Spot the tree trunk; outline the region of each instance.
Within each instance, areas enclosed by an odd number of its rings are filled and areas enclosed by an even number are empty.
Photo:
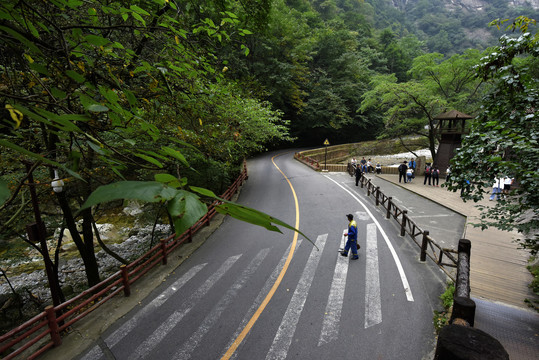
[[[56,194],[66,222],[66,224],[78,249],[84,264],[89,288],[100,282],[99,270],[93,246],[93,234],[91,228],[91,221],[88,223],[90,227],[90,231],[88,234],[88,231],[84,225],[87,221],[85,216],[83,213],[83,233],[85,238],[84,242],[77,230],[76,223],[64,192],[60,192]]]

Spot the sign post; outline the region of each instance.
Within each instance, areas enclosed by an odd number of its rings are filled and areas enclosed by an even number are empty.
[[[326,172],[328,171],[327,168],[327,149],[330,144],[327,138],[326,138],[323,144],[324,144],[325,148],[325,155],[324,170],[322,170]]]

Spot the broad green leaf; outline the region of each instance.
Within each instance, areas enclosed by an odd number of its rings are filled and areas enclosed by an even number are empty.
[[[110,43],[110,40],[107,39],[100,36],[94,35],[87,35],[86,37],[85,35],[86,42],[87,41],[91,44],[98,47],[106,45]]]
[[[224,203],[215,207],[215,209],[220,213],[231,216],[239,220],[266,228],[267,230],[283,233],[274,225],[278,225],[287,228],[296,232],[303,236],[314,245],[314,242],[299,230],[288,224],[282,221],[260,211],[228,201],[217,196],[210,190],[202,188],[191,186],[190,189],[195,192],[207,197],[213,198]]]
[[[156,174],[154,177],[156,181],[163,183],[167,185],[176,188],[180,188],[181,184],[177,177],[174,176],[169,174]]]
[[[178,160],[184,164],[185,166],[189,167],[189,164],[183,155],[178,151],[172,148],[168,147],[162,147],[162,150],[165,154],[170,156]]]
[[[42,109],[37,108],[36,111],[42,116],[52,121],[51,125],[56,127],[61,130],[65,131],[70,132],[70,131],[81,132],[80,128],[74,124],[70,121],[70,117],[76,115],[68,115],[60,116],[49,111]]]
[[[50,76],[50,73],[47,68],[43,65],[39,63],[35,62],[29,64],[30,69],[31,69],[41,74],[46,76]]]
[[[79,83],[83,83],[85,81],[85,77],[73,70],[68,70],[65,72],[67,76],[68,76],[74,80]]]
[[[149,16],[151,15],[146,11],[138,6],[134,5],[131,5],[130,8],[133,11],[139,14]]]
[[[55,87],[51,89],[51,92],[54,97],[60,100],[62,100],[66,98],[67,96],[66,92],[63,91]]]
[[[143,26],[146,26],[145,20],[137,13],[135,12],[134,11],[131,15],[140,22],[141,22]]]
[[[0,205],[4,204],[10,196],[11,195],[8,187],[8,183],[2,180],[0,180]]]
[[[87,143],[90,148],[97,153],[101,155],[107,155],[108,152],[107,151],[104,147],[97,144],[92,141],[88,141]],[[99,144],[101,144],[100,142]],[[88,134],[87,135],[88,137]]]
[[[207,208],[205,204],[200,201],[198,196],[192,193],[179,189],[177,195],[167,204],[167,208],[173,220],[176,234],[181,234],[198,221],[203,216],[207,213]]]
[[[173,199],[177,194],[177,190],[162,183],[155,181],[122,181],[98,187],[88,198],[81,208],[81,210],[94,206],[101,203],[122,199],[137,200],[145,202],[160,202]]]
[[[134,155],[142,159],[159,167],[159,168],[163,168],[163,164],[154,158],[143,154],[137,153],[134,154]]]

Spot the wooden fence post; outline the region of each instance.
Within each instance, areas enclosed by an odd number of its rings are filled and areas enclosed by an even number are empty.
[[[162,254],[162,264],[165,265],[166,265],[168,261],[167,256],[167,249],[166,240],[164,239],[160,239],[160,246]]]
[[[45,310],[48,322],[48,326],[50,330],[50,334],[52,342],[53,342],[54,346],[58,346],[62,343],[58,328],[58,325],[56,319],[56,313],[54,309],[54,306],[50,305],[45,308]]]
[[[380,190],[380,186],[377,186],[376,189],[376,206],[379,206],[379,198]]]
[[[390,219],[391,213],[392,197],[388,197],[387,211],[386,218],[389,219]]]
[[[403,210],[402,214],[402,218],[401,229],[400,236],[405,236],[405,230],[407,218],[407,210]]]
[[[123,285],[124,287],[124,295],[127,297],[131,296],[130,295],[130,284],[129,282],[127,268],[125,264],[120,266],[121,273]]]
[[[421,248],[420,261],[424,262],[425,260],[426,262],[426,254],[428,243],[428,239],[429,231],[425,230],[424,232],[423,230],[423,235]]]
[[[470,262],[471,242],[466,239],[460,239],[458,246],[458,254],[457,273],[454,296],[454,304],[451,319],[452,323],[454,319],[459,318],[465,320],[469,325],[473,327],[476,307],[475,302],[470,297]]]
[[[367,196],[369,197],[371,193],[371,188],[372,184],[371,183],[371,179],[368,179],[367,186]]]

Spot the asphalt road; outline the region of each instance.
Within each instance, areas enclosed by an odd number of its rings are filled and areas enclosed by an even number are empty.
[[[135,309],[104,332],[99,340],[78,359],[370,359],[429,359],[436,344],[432,322],[433,310],[441,307],[439,296],[444,290],[445,275],[431,262],[420,263],[418,248],[408,240],[401,238],[397,226],[365,196],[364,190],[356,187],[352,178],[344,173],[317,173],[293,159],[292,153],[270,153],[248,161],[249,179],[243,187],[238,202],[265,212],[300,229],[316,246],[295,232],[285,229],[278,233],[228,218],[214,234],[161,285]],[[348,213],[353,213],[359,228],[359,260],[353,261],[339,255],[338,251],[342,246]],[[424,221],[448,217],[446,208],[431,204]],[[446,237],[450,241],[459,236],[454,223]],[[415,217],[422,218],[419,210]],[[413,212],[414,204],[408,203]]]

